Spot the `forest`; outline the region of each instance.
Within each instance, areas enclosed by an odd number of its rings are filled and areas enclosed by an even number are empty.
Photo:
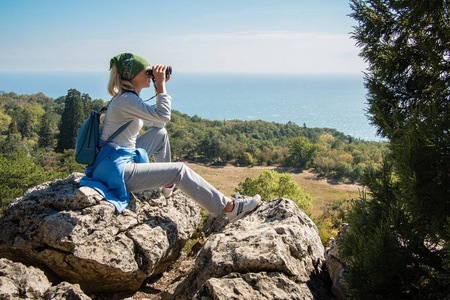
[[[166,126],[171,140],[172,157],[174,161],[186,160],[215,165],[232,164],[241,166],[264,165],[277,165],[303,169],[310,169],[324,177],[347,182],[359,182],[365,169],[374,169],[381,164],[388,143],[362,141],[332,129],[322,128],[308,128],[291,123],[283,124],[261,121],[220,121],[204,119],[197,116],[189,116],[173,110],[171,120]],[[29,95],[18,95],[13,92],[0,92],[0,120],[1,200],[3,207],[15,198],[21,196],[26,189],[44,181],[67,176],[71,172],[83,172],[85,166],[75,162],[73,151],[78,130],[87,115],[93,110],[98,110],[107,104],[103,99],[93,99],[87,94],[71,89],[66,95],[53,99],[41,93]]]

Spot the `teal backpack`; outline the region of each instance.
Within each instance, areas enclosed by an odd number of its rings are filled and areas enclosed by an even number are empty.
[[[107,143],[111,141],[125,129],[133,120],[129,121],[117,129],[106,141],[99,145],[100,129],[100,116],[107,110],[107,106],[98,111],[92,111],[83,123],[78,131],[75,148],[75,158],[78,163],[87,164],[92,164],[95,160],[98,153]]]

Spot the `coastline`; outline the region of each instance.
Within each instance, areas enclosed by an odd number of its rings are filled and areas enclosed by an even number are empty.
[[[366,93],[361,75],[277,74],[232,74],[176,73],[176,69],[167,86],[173,100],[171,108],[185,114],[211,120],[240,120],[245,121],[260,120],[282,124],[292,123],[310,128],[332,128],[355,138],[370,141],[384,141],[376,135],[376,129],[370,125],[365,113],[366,105],[365,97]],[[35,94],[40,92],[55,99],[66,95],[68,89],[74,88],[82,93],[87,93],[93,99],[109,100],[106,88],[109,75],[107,71],[86,73],[73,72],[61,73],[10,73],[0,72],[0,91],[9,92],[13,91],[17,94]],[[141,94],[142,99],[150,99],[153,89],[144,89]],[[26,77],[26,84],[22,81]]]

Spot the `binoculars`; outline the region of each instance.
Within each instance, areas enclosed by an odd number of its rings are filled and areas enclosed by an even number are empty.
[[[166,79],[172,74],[172,68],[171,66],[167,66],[166,73],[165,75]],[[150,69],[148,70],[147,70],[146,74],[149,76],[153,76],[153,71],[154,70]]]

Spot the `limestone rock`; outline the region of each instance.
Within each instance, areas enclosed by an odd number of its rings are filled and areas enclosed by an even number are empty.
[[[68,300],[66,299],[75,300],[91,300],[90,296],[85,295],[78,284],[73,285],[66,282],[63,282],[53,287],[46,293],[45,298],[45,300]]]
[[[330,299],[330,294],[326,287],[328,274],[324,265],[324,250],[316,226],[308,216],[298,209],[295,203],[290,200],[280,198],[261,204],[255,211],[236,222],[228,225],[219,232],[211,234],[196,258],[194,270],[180,283],[175,287],[171,287],[164,296],[168,298],[185,299],[261,299],[325,299]]]
[[[18,299],[22,298],[39,299],[43,298],[44,295],[51,286],[51,284],[43,272],[37,268],[31,267],[27,267],[20,263],[16,263],[2,258],[0,261],[0,299]]]
[[[217,216],[211,216],[213,215],[208,216],[208,217],[205,223],[202,228],[202,231],[206,237],[214,233],[218,233],[222,231],[229,223],[228,219],[225,214],[221,214]]]
[[[136,193],[129,205],[121,214],[117,213],[113,205],[106,201],[95,191],[86,187],[79,188],[79,181],[84,174],[75,173],[64,179],[45,183],[27,191],[24,195],[11,203],[0,220],[0,256],[29,265],[38,266],[49,276],[50,280],[57,279],[79,284],[85,292],[106,292],[137,290],[146,278],[160,274],[179,256],[181,250],[200,222],[200,207],[178,190],[170,199],[166,199],[156,190]]]
[[[307,299],[312,299],[308,287],[306,283],[297,283],[282,273],[278,272],[262,272],[258,273],[247,273],[243,274],[235,273],[230,274],[222,278],[210,278],[203,285],[195,297],[197,299],[208,299],[213,295],[215,299],[296,299],[300,300]]]
[[[57,300],[61,299],[86,300],[92,299],[83,293],[78,284],[74,285],[64,282],[63,282],[53,287],[45,275],[43,271],[33,267],[28,267],[20,263],[11,261],[7,259],[0,259],[0,299],[38,299]]]

